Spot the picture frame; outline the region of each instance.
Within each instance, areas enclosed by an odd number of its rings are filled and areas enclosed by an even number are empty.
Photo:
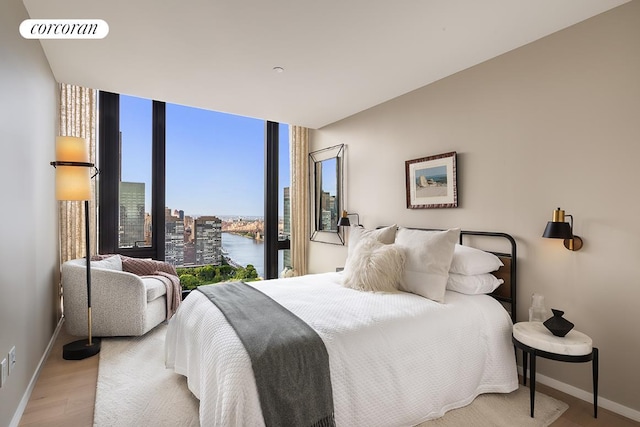
[[[458,207],[458,202],[456,161],[457,153],[454,151],[441,154],[405,161],[406,185],[406,201],[408,209],[453,208]]]

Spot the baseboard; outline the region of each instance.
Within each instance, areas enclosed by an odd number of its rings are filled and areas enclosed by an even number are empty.
[[[63,324],[64,318],[61,318],[57,325],[45,351],[42,356],[19,405],[8,427],[18,427],[21,419],[43,367],[51,351]]]
[[[578,388],[554,379],[547,376],[536,373],[536,383],[540,383],[572,396],[585,401],[589,403],[593,403],[593,393]],[[598,407],[603,408],[632,420],[640,422],[640,411],[627,407],[602,397],[598,395]],[[518,371],[521,376],[522,374],[522,368],[518,365]]]

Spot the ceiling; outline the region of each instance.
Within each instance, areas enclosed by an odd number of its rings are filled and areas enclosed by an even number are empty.
[[[98,1],[76,0],[22,0],[31,18],[104,19],[109,25],[109,34],[102,40],[40,40],[57,81],[104,90],[279,122],[319,128],[463,70],[627,2],[623,0],[245,0],[120,0]],[[284,72],[275,72],[273,67],[282,67]]]

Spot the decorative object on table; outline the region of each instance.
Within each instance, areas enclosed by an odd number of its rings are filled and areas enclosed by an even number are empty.
[[[574,324],[563,317],[564,311],[559,310],[555,309],[551,309],[553,313],[553,316],[543,322],[544,326],[556,336],[562,337],[566,336],[569,331],[574,327]]]
[[[532,296],[532,301],[531,306],[529,309],[529,322],[543,322],[549,317],[548,312],[544,304],[544,296],[539,294],[534,293]]]
[[[84,138],[65,136],[56,137],[56,161],[50,163],[56,170],[56,200],[84,200],[85,224],[86,273],[88,338],[72,342],[63,346],[63,358],[67,360],[79,360],[87,358],[100,352],[100,339],[92,339],[91,290],[90,236],[89,223],[89,201],[91,197],[91,188],[90,181],[98,174],[98,170],[93,163],[89,162],[88,146]],[[90,174],[92,168],[96,171],[94,175]]]
[[[543,237],[548,238],[564,239],[564,245],[568,250],[577,251],[581,249],[583,245],[583,241],[580,237],[573,234],[573,216],[569,214],[565,214],[565,211],[558,207],[553,213],[552,221],[548,222],[543,234]],[[565,217],[569,217],[570,223],[565,222]]]
[[[405,161],[406,183],[406,198],[407,208],[413,209],[428,208],[457,208],[456,157],[456,151],[447,153]]]
[[[356,226],[363,227],[363,226],[360,222],[358,214],[352,212],[350,213],[345,210],[343,210],[340,218],[337,224],[338,227],[347,227],[351,226],[351,223],[348,217],[349,216],[355,216],[356,218]]]

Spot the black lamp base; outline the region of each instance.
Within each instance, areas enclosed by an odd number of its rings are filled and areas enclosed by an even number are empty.
[[[63,346],[63,359],[68,360],[81,360],[95,355],[99,353],[101,347],[101,343],[100,339],[93,338],[91,346],[88,339],[84,339],[72,342]]]

